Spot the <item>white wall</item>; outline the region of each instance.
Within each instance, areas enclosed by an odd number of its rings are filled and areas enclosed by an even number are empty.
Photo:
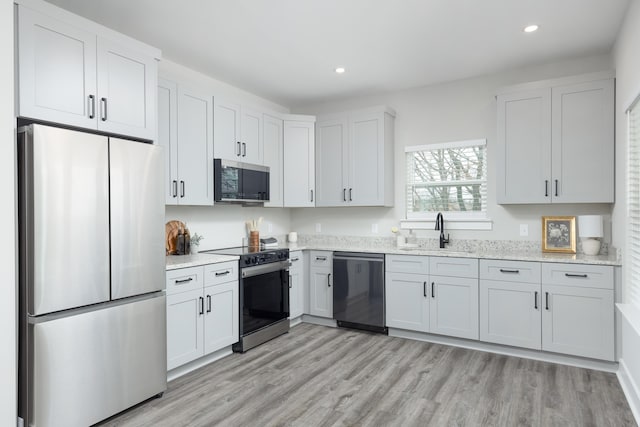
[[[499,206],[495,201],[496,172],[491,166],[496,154],[493,150],[496,139],[496,107],[495,94],[500,87],[526,82],[612,69],[612,61],[609,55],[574,59],[561,62],[447,83],[374,96],[347,99],[343,101],[317,105],[299,105],[292,108],[296,113],[321,114],[384,104],[394,108],[397,113],[395,125],[395,208],[342,208],[296,209],[292,211],[292,229],[304,233],[313,233],[316,222],[321,224],[323,233],[345,235],[371,235],[371,224],[379,223],[379,234],[390,236],[390,227],[398,225],[398,221],[405,218],[404,196],[405,174],[404,146],[470,139],[486,138],[488,146],[488,215],[494,222],[493,231],[451,231],[451,238],[478,239],[506,239],[541,240],[541,215],[576,215],[589,213],[610,215],[611,205],[553,205]],[[519,237],[519,224],[529,224],[529,237]],[[436,238],[438,231],[421,231],[418,235]]]
[[[0,57],[4,58],[0,66],[0,128],[0,180],[3,184],[4,201],[0,206],[0,221],[8,231],[5,235],[6,242],[0,246],[0,414],[0,426],[12,426],[16,424],[17,410],[17,351],[16,248],[15,234],[16,230],[15,151],[14,74],[14,35],[13,2],[0,2]]]
[[[204,236],[200,249],[208,249],[233,246],[239,246],[246,235],[245,221],[263,217],[263,223],[261,229],[261,236],[280,235],[289,232],[290,216],[290,209],[272,208],[242,207],[238,205],[220,205],[212,207],[167,206],[165,212],[166,220],[179,220],[186,223],[191,233],[197,233]],[[159,65],[159,75],[164,78],[210,91],[214,97],[219,96],[232,99],[241,104],[266,111],[270,110],[285,113],[290,112],[286,107],[279,105],[180,65],[164,59]],[[272,231],[268,232],[271,224]]]

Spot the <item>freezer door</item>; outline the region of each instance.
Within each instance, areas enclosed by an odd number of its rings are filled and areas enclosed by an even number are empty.
[[[28,326],[29,359],[27,404],[22,408],[27,419],[25,425],[36,426],[89,426],[166,390],[166,298],[162,292],[148,298],[74,315],[39,322]]]
[[[109,222],[108,141],[106,137],[40,125],[30,125],[19,132],[20,174],[20,214],[21,280],[27,291],[27,309],[29,314],[38,315],[109,300]]]
[[[111,298],[116,299],[165,289],[164,194],[164,164],[163,149],[158,146],[110,137],[111,241]]]

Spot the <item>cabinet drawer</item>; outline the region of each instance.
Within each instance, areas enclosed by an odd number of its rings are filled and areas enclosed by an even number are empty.
[[[480,278],[490,280],[515,282],[530,283],[540,283],[541,279],[541,267],[540,263],[536,262],[508,261],[504,260],[480,260]]]
[[[429,272],[429,257],[425,256],[407,255],[386,255],[385,260],[385,268],[387,272],[409,273],[428,274]]]
[[[439,257],[438,257],[429,257],[429,271],[431,275],[477,278],[478,276],[478,259],[472,258]]]
[[[562,285],[593,288],[614,289],[614,271],[612,266],[585,265],[580,264],[542,263],[542,283],[547,284]]]
[[[166,274],[166,291],[168,295],[199,289],[202,289],[204,282],[204,267],[200,266],[196,267],[192,267],[167,271]]]
[[[330,267],[332,264],[332,257],[333,253],[329,251],[311,251],[310,258],[311,266],[316,267]]]
[[[289,259],[291,263],[290,270],[290,271],[295,272],[302,272],[303,270],[304,264],[304,260],[302,251],[292,251],[289,255]]]
[[[214,285],[238,280],[238,261],[230,261],[228,262],[205,265],[204,268],[205,282],[205,286]]]

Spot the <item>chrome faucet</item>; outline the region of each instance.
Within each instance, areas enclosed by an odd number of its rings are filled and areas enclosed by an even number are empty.
[[[449,244],[449,234],[445,240],[444,233],[444,220],[443,216],[441,212],[438,212],[436,219],[435,230],[439,230],[440,232],[439,244],[440,248],[445,248],[445,244]]]

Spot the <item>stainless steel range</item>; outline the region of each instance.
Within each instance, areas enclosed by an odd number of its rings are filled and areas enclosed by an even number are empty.
[[[239,300],[240,308],[240,317],[239,321],[240,337],[239,342],[232,346],[234,352],[244,352],[252,348],[289,331],[289,249],[269,249],[257,251],[251,251],[249,247],[237,247],[207,251],[203,252],[240,256],[240,296]]]

